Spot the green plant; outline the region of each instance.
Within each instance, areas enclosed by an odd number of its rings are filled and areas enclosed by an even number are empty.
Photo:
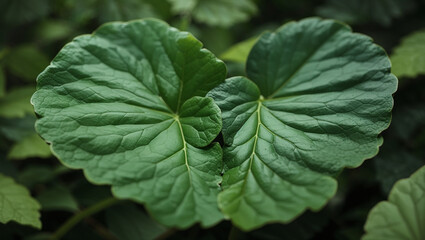
[[[335,193],[337,183],[334,177],[345,167],[358,167],[364,160],[377,154],[382,138],[378,136],[389,125],[397,79],[390,72],[390,62],[384,51],[365,36],[353,33],[348,26],[335,21],[311,18],[297,22],[288,23],[275,32],[263,34],[251,50],[247,62],[247,77],[236,77],[225,80],[226,66],[189,33],[179,31],[158,20],[141,20],[124,23],[106,23],[92,34],[78,37],[64,47],[37,80],[37,90],[31,100],[39,118],[36,123],[36,130],[51,146],[52,151],[67,167],[83,169],[88,180],[94,183],[112,185],[112,192],[117,198],[130,199],[144,204],[153,218],[169,227],[186,228],[198,222],[204,227],[210,227],[227,217],[239,228],[251,230],[270,222],[289,222],[307,209],[320,210]],[[223,153],[216,139],[222,129],[224,142]]]

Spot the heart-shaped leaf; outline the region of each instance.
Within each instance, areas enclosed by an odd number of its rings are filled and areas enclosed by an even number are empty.
[[[210,144],[221,130],[220,110],[211,99],[204,97],[207,92],[225,79],[226,66],[207,50],[201,49],[202,44],[187,32],[181,32],[160,21],[152,20],[140,20],[126,23],[110,23],[101,27],[91,35],[80,36],[64,47],[49,66],[38,78],[38,89],[32,99],[36,112],[40,117],[36,124],[36,130],[51,144],[54,153],[67,167],[83,169],[87,178],[96,184],[111,184],[113,193],[120,198],[128,198],[144,203],[154,218],[166,225],[184,228],[198,222],[203,226],[210,226],[221,220],[222,216],[217,206],[217,195],[220,190],[221,150],[219,144]]]
[[[345,167],[357,167],[366,159],[375,155],[383,140],[377,135],[387,127],[390,121],[393,103],[392,94],[396,90],[397,80],[390,72],[390,62],[383,49],[372,43],[371,39],[363,35],[352,33],[350,27],[335,21],[312,18],[297,22],[288,23],[275,32],[264,34],[254,46],[247,61],[247,77],[232,77],[209,93],[222,110],[223,124],[225,174],[222,183],[223,191],[219,195],[219,205],[226,216],[230,218],[235,225],[245,230],[256,228],[268,222],[289,222],[308,208],[318,210],[336,193],[337,181],[331,177]]]
[[[365,226],[366,233],[362,238],[362,240],[375,240],[379,239],[392,240],[418,240],[425,239],[425,166],[413,173],[410,178],[401,180],[396,183],[390,193],[388,201],[383,201],[377,204],[369,213]]]

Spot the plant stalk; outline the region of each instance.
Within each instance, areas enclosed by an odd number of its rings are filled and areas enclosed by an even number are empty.
[[[81,221],[87,217],[97,213],[98,212],[102,210],[118,203],[122,201],[120,200],[112,197],[103,200],[79,212],[70,218],[56,230],[51,239],[52,240],[58,240],[62,238],[64,236],[76,225]]]

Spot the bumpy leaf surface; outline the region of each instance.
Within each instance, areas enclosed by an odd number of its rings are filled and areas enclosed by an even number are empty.
[[[154,20],[141,20],[125,23],[112,23],[102,26],[93,34],[78,37],[63,48],[50,65],[38,78],[38,89],[32,99],[36,112],[40,117],[36,124],[36,129],[42,137],[52,144],[52,150],[63,163],[72,168],[82,168],[90,181],[100,184],[111,184],[113,193],[120,198],[128,198],[145,203],[148,210],[157,220],[166,225],[185,228],[198,221],[204,226],[210,226],[221,220],[222,216],[217,206],[217,194],[220,190],[221,150],[219,144],[210,144],[221,130],[220,110],[211,99],[202,96],[225,79],[226,71],[224,64],[208,51],[201,48],[202,44],[188,33],[179,31],[162,22]]]
[[[425,74],[425,30],[421,30],[410,35],[403,39],[402,43],[394,49],[394,53],[392,54],[391,59],[393,66],[393,73],[398,77],[415,77],[420,74]]]
[[[225,215],[241,228],[247,230],[255,228],[269,222],[289,222],[308,208],[318,211],[334,194],[338,185],[332,176],[345,167],[357,167],[366,159],[375,155],[383,140],[377,135],[388,127],[393,103],[392,94],[396,90],[397,80],[390,72],[390,62],[383,49],[372,43],[371,39],[366,36],[352,33],[348,26],[334,21],[312,18],[297,22],[292,22],[285,25],[276,32],[264,34],[254,46],[247,61],[247,77],[232,77],[209,93],[222,110],[223,124],[223,135],[225,143],[224,156],[225,172],[222,185],[224,191],[219,194],[219,204]]]
[[[6,223],[10,221],[15,221],[19,223],[24,225],[28,225],[32,226],[36,228],[41,228],[40,214],[39,212],[40,206],[38,202],[32,198],[28,190],[24,187],[18,184],[11,178],[0,174],[0,223]]]
[[[379,203],[373,208],[369,214],[365,227],[366,234],[362,238],[362,240],[418,240],[425,239],[425,167],[422,167],[411,176],[410,178],[401,180],[396,183],[390,193],[388,201],[383,201]]]

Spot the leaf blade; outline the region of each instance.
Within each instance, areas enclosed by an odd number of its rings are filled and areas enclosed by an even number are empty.
[[[110,23],[101,27],[92,35],[80,36],[64,47],[52,63],[38,78],[38,89],[32,99],[36,111],[41,117],[36,123],[36,129],[42,137],[52,144],[53,153],[68,167],[83,169],[87,178],[92,182],[112,185],[113,194],[120,198],[128,198],[144,204],[155,219],[168,226],[186,228],[199,221],[202,226],[210,226],[221,220],[223,216],[218,210],[216,196],[220,189],[221,151],[220,146],[211,143],[220,131],[220,112],[212,99],[203,97],[209,90],[224,79],[226,72],[225,66],[208,51],[201,48],[202,44],[191,35],[177,30],[160,21],[154,20],[139,20],[126,23]]]
[[[0,174],[0,199],[2,204],[0,206],[0,222],[5,223],[11,221],[15,221],[21,224],[25,225],[29,225],[38,229],[41,229],[40,213],[39,212],[40,206],[38,202],[30,196],[29,191],[24,187],[18,184],[11,178]]]
[[[390,72],[390,63],[386,54],[367,37],[352,33],[348,27],[338,22],[311,18],[302,21],[286,24],[274,33],[267,33],[262,36],[253,48],[247,61],[247,74],[250,79],[243,77],[230,78],[209,93],[222,111],[223,120],[224,156],[225,172],[223,178],[223,191],[219,195],[219,204],[225,215],[231,219],[235,225],[245,230],[251,230],[269,222],[289,222],[307,209],[319,210],[335,193],[337,184],[332,176],[346,167],[357,167],[366,159],[375,156],[383,140],[377,135],[388,127],[393,103],[392,94],[396,89],[396,79]]]

